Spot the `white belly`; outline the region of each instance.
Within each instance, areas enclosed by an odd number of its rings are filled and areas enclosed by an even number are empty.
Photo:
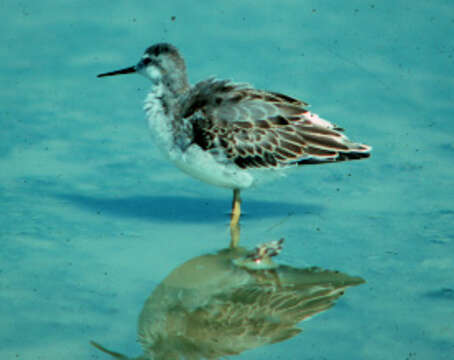
[[[204,151],[197,145],[193,144],[185,152],[178,155],[174,154],[170,159],[180,169],[193,177],[205,182],[216,186],[234,189],[241,189],[250,187],[254,182],[254,178],[248,171],[239,169],[234,165],[227,165],[223,163],[219,163],[211,154]]]

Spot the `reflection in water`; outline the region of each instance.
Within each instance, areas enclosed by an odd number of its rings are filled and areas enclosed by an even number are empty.
[[[283,341],[293,337],[302,331],[296,325],[300,322],[328,309],[333,305],[335,300],[342,296],[346,288],[364,283],[363,279],[346,275],[337,271],[325,270],[314,267],[301,269],[274,263],[269,257],[278,254],[283,240],[261,245],[251,252],[239,247],[224,249],[215,254],[202,255],[188,261],[174,270],[162,283],[158,285],[147,300],[139,317],[138,331],[144,354],[134,359],[215,359],[235,354],[264,345]],[[130,359],[125,356],[108,350],[96,343],[92,342],[94,346],[118,359]]]

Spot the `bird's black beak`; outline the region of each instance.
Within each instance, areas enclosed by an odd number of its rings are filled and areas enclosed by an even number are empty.
[[[132,66],[123,69],[105,73],[99,74],[97,76],[98,78],[102,77],[118,75],[123,74],[135,73],[137,70],[136,71],[136,66]]]

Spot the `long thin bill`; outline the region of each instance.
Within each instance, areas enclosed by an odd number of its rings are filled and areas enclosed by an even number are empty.
[[[102,77],[118,75],[123,74],[127,74],[136,72],[136,68],[135,66],[131,66],[120,70],[104,73],[97,75],[98,78]]]

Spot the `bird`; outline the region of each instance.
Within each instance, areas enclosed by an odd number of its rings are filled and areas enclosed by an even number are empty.
[[[233,189],[233,196],[230,227],[232,233],[239,231],[239,221],[241,213],[240,191],[259,183],[263,175],[280,173],[289,168],[307,165],[331,163],[368,158],[371,152],[371,146],[350,141],[341,128],[308,110],[308,103],[278,92],[257,89],[249,84],[211,77],[193,85],[189,83],[185,61],[176,47],[168,43],[157,43],[147,48],[136,65],[96,75],[100,78],[116,75],[138,73],[151,81],[151,89],[145,99],[144,108],[153,142],[171,162],[184,172],[195,178],[216,186]]]

